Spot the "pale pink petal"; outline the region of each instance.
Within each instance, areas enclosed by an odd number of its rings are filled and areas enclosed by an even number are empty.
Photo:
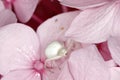
[[[120,67],[112,67],[114,68],[110,68],[111,75],[111,79],[109,80],[120,80]]]
[[[111,53],[111,55],[114,61],[119,65],[120,65],[120,37],[111,37],[108,41],[108,46]]]
[[[3,26],[13,23],[16,23],[17,21],[17,19],[15,15],[11,10],[6,9],[1,11],[0,12],[0,27]]]
[[[49,44],[53,41],[57,40],[60,41],[64,41],[65,39],[64,34],[65,32],[69,27],[72,21],[76,16],[77,15],[80,13],[77,11],[74,12],[64,13],[56,16],[52,18],[49,19],[39,26],[39,27],[37,31],[38,34],[40,38],[40,43],[42,47],[42,51],[44,51],[44,50],[48,44]],[[43,53],[45,52],[41,52]]]
[[[0,1],[0,11],[3,11],[1,10],[5,9],[5,7],[2,1]]]
[[[39,43],[38,38],[36,34],[32,29],[25,25],[17,23],[13,24],[12,24],[2,27],[0,30],[0,46],[1,44],[0,49],[0,73],[4,75],[5,74],[12,70],[31,68],[33,66],[31,66],[33,61],[40,58],[40,53],[38,53],[39,47]]]
[[[118,9],[115,15],[114,16],[113,26],[111,34],[113,35],[111,36],[120,36],[120,7],[118,7]]]
[[[1,80],[41,80],[41,75],[40,75],[33,71],[28,69],[29,70],[22,70],[12,71],[5,75],[3,77]]]
[[[98,8],[90,9],[84,11],[79,14],[72,23],[71,26],[66,33],[66,36],[71,38],[75,40],[76,41],[86,43],[97,43],[102,42],[107,40],[110,35],[111,31],[111,28],[113,24],[112,25],[112,21],[114,18],[115,13],[118,9],[119,8],[115,8],[119,6],[115,6],[113,3],[113,5],[106,5]]]
[[[78,50],[74,51],[71,55],[68,61],[68,66],[69,64],[70,71],[73,77],[73,80],[110,80],[110,77],[108,67],[105,63],[103,59],[95,46],[91,46]]]
[[[14,5],[13,3],[15,11],[18,17],[21,22],[25,22],[29,21],[33,14],[36,8],[39,1],[40,0],[15,0]]]
[[[66,64],[62,70],[59,76],[56,80],[73,80],[72,76],[70,72],[68,64]]]
[[[61,4],[71,7],[81,9],[89,8],[93,7],[100,6],[109,2],[111,1],[109,0],[58,0],[62,3]]]
[[[110,67],[116,67],[117,66],[115,62],[113,62],[115,61],[111,59],[111,60],[106,61],[106,65],[107,63],[108,67],[112,68]]]

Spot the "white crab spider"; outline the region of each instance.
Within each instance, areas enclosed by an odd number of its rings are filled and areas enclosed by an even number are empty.
[[[65,56],[67,52],[67,51],[61,43],[57,41],[53,41],[53,42],[49,44],[45,50],[45,54],[47,58],[46,62],[47,61],[48,61],[60,59],[60,58]]]

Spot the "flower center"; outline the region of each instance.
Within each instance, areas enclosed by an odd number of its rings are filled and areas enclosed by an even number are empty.
[[[38,72],[39,73],[43,72],[44,68],[44,64],[40,61],[38,60],[34,62],[33,65],[34,70]]]

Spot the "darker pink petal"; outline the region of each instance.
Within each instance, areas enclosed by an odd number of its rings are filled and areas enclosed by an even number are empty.
[[[108,43],[106,42],[102,42],[104,43],[97,44],[97,47],[98,49],[105,61],[111,60],[112,58],[111,59],[111,54],[108,48]]]

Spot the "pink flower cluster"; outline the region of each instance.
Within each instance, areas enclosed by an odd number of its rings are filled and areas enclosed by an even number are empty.
[[[52,3],[56,2],[63,13],[56,15],[51,18],[48,17],[47,20],[44,21],[36,16],[34,12],[36,11],[41,11],[40,14],[42,13],[41,6],[43,7],[42,2],[43,0],[1,0],[0,3],[0,61],[0,80],[120,80],[120,30],[119,26],[120,22],[120,0],[59,0],[58,1],[51,0],[46,1],[46,6],[48,3],[48,1]],[[30,24],[35,22],[29,22],[32,18],[36,21],[40,23],[36,31],[32,28]],[[48,6],[48,9],[55,11],[57,11],[54,6],[50,4],[52,6]],[[77,9],[71,9],[74,11],[69,11],[69,7],[75,8]],[[57,2],[59,1],[61,4],[61,5]],[[48,10],[47,9],[46,14]],[[58,11],[59,13],[59,8]]]

